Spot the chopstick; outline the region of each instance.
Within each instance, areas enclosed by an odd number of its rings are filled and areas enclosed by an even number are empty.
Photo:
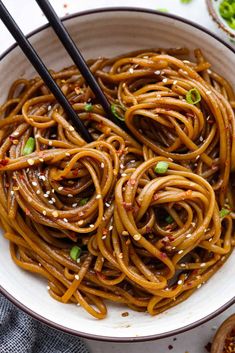
[[[88,142],[92,142],[93,140],[90,134],[85,126],[78,116],[77,114],[70,104],[58,85],[56,83],[44,64],[30,43],[16,23],[6,8],[0,0],[0,18],[14,38],[24,53],[36,70],[45,83],[69,117],[77,131],[80,132],[84,139]]]
[[[55,32],[73,61],[78,68],[87,83],[95,95],[97,99],[103,108],[109,119],[117,125],[125,129],[126,129],[126,125],[121,121],[113,114],[108,100],[102,90],[100,86],[87,64],[84,58],[64,26],[60,19],[57,15],[54,9],[48,0],[35,0],[47,18],[51,26]]]

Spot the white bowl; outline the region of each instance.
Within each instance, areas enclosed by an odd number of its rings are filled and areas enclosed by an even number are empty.
[[[47,292],[45,281],[18,268],[11,260],[8,243],[4,238],[0,236],[0,281],[2,293],[11,300],[19,307],[34,317],[56,328],[74,334],[93,339],[116,341],[137,341],[161,338],[187,330],[206,321],[222,311],[234,302],[235,286],[235,254],[233,254],[225,264],[211,279],[184,302],[158,316],[152,317],[145,313],[140,313],[128,310],[129,316],[122,318],[121,314],[126,308],[108,303],[108,317],[103,320],[97,320],[91,317],[82,309],[72,304],[61,304],[52,299]],[[102,56],[111,56],[141,48],[162,47],[174,47],[187,46],[193,49],[199,46],[213,65],[214,69],[230,80],[233,85],[235,81],[235,57],[233,49],[212,34],[198,26],[187,21],[170,15],[147,10],[123,8],[90,11],[70,16],[64,19],[64,23],[75,40],[79,45],[86,58]],[[45,62],[48,68],[59,69],[71,64],[70,59],[52,31],[47,25],[30,34],[30,40]],[[1,81],[0,102],[3,102],[12,81],[21,76],[31,77],[35,74],[34,70],[17,46],[12,46],[1,58],[0,65]]]

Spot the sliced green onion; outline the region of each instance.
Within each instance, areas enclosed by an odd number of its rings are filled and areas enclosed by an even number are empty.
[[[231,211],[227,209],[223,208],[222,208],[219,213],[220,217],[220,218],[224,218],[225,216],[231,213]]]
[[[34,151],[35,147],[35,139],[33,137],[29,137],[29,138],[26,143],[23,150],[23,155],[27,155],[32,153]]]
[[[82,251],[80,247],[76,246],[73,246],[70,251],[70,256],[72,260],[77,261],[80,256]]]
[[[165,221],[169,224],[173,223],[174,220],[173,219],[171,215],[168,215],[165,220],[167,220]]]
[[[160,12],[168,13],[170,11],[168,9],[164,8],[157,8],[156,10]]]
[[[196,88],[194,88],[192,89],[186,93],[186,101],[190,104],[194,104],[192,105],[199,103],[201,100],[201,96],[199,92]]]
[[[187,4],[191,2],[193,0],[180,0],[181,2],[182,3]]]
[[[163,174],[167,172],[169,166],[168,162],[163,161],[159,161],[161,162],[158,162],[154,170],[155,172],[155,173],[159,174]]]
[[[118,108],[122,108],[121,109],[123,108],[119,105],[111,104],[111,110],[114,116],[120,120],[123,121],[125,120],[125,118],[119,115],[117,111]]]
[[[234,13],[233,8],[233,7],[229,2],[225,0],[226,1],[222,1],[219,7],[219,12],[221,16],[225,19],[231,19]]]
[[[229,23],[230,28],[235,29],[235,19],[233,16],[232,18],[228,20],[228,25]]]
[[[85,109],[84,107],[85,111],[89,112],[93,110],[93,105],[91,103],[87,103],[86,105],[85,103]]]
[[[80,200],[79,203],[80,206],[84,206],[89,200],[89,198],[84,198]]]

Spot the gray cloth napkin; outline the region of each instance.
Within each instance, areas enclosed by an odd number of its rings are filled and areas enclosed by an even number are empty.
[[[0,294],[0,352],[3,353],[89,353],[83,342],[79,338],[53,329],[37,321],[18,309],[10,302],[6,298]]]

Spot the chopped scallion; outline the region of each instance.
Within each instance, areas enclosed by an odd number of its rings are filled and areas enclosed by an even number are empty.
[[[120,109],[121,107],[121,109],[123,108],[119,105],[113,104],[111,106],[111,110],[114,116],[120,120],[123,121],[126,119],[123,117],[119,114],[118,115],[117,109],[121,110]]]
[[[85,103],[85,109],[84,107],[85,111],[89,112],[93,110],[93,105],[91,103],[87,103],[86,105]]]
[[[80,247],[76,246],[73,246],[70,251],[70,256],[72,260],[77,261],[80,256],[82,251]]]
[[[193,1],[191,0],[180,0],[181,2],[182,3],[187,4]]]
[[[231,211],[227,209],[223,208],[222,208],[219,213],[220,217],[220,218],[224,218],[226,215],[230,214]]]
[[[167,220],[165,221],[169,224],[173,223],[173,219],[171,215],[168,215],[165,220]]]
[[[169,166],[168,162],[163,161],[159,161],[161,162],[158,162],[154,169],[155,173],[159,174],[163,174],[167,172]]]
[[[32,153],[34,151],[35,147],[35,139],[33,137],[29,137],[29,138],[26,143],[23,150],[23,155],[27,155]]]
[[[192,105],[199,103],[201,100],[201,96],[199,92],[196,88],[194,88],[192,89],[186,93],[186,101],[190,104],[194,104]]]
[[[79,203],[80,206],[84,206],[89,200],[89,198],[84,198],[80,200]]]

